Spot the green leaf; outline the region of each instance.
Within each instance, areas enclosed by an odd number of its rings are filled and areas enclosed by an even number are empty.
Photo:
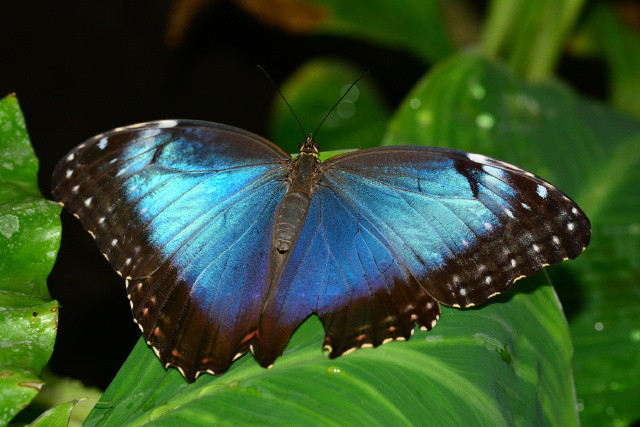
[[[9,95],[0,101],[0,335],[2,339],[0,350],[0,424],[6,423],[31,401],[43,384],[39,374],[51,355],[57,328],[57,303],[50,298],[46,284],[46,278],[54,263],[60,238],[59,206],[42,198],[37,187],[37,173],[38,163],[31,147],[24,123],[24,119],[15,96]]]
[[[365,76],[336,107],[321,126],[316,140],[322,151],[351,147],[363,148],[379,145],[388,119],[389,113],[380,96],[374,88],[369,76]],[[281,91],[292,107],[307,132],[314,131],[321,121],[349,87],[362,73],[346,63],[335,60],[323,59],[308,62],[298,69],[283,85]],[[271,137],[273,141],[289,153],[298,153],[299,143],[303,141],[303,135],[293,115],[281,98],[277,97],[274,102]]]
[[[409,51],[428,62],[432,62],[445,57],[452,53],[454,49],[443,23],[440,0],[396,0],[392,2],[385,0],[353,0],[349,1],[335,0],[305,0],[317,7],[323,19],[318,24],[317,31],[348,37],[357,37],[391,47]]]
[[[69,402],[63,403],[55,406],[46,411],[29,425],[33,427],[43,427],[58,426],[63,427],[68,426],[70,421],[72,412],[75,406],[80,400],[74,400]]]
[[[175,369],[165,371],[151,350],[141,340],[101,400],[86,421],[86,425],[111,424],[140,425],[151,422],[169,424],[187,421],[193,425],[252,423],[275,425],[281,424],[336,425],[356,420],[361,424],[392,425],[420,425],[427,419],[433,424],[463,424],[506,425],[547,422],[565,425],[576,425],[570,373],[571,346],[565,321],[552,288],[540,285],[544,278],[522,281],[519,293],[502,297],[482,309],[462,310],[443,308],[441,323],[431,333],[417,331],[410,341],[389,343],[375,349],[362,349],[332,360],[320,351],[324,330],[316,317],[309,319],[296,332],[283,355],[270,370],[259,367],[249,354],[234,363],[228,373],[217,377],[206,375],[188,385]]]
[[[565,87],[558,84],[527,84],[504,69],[472,53],[452,58],[420,82],[404,102],[385,139],[386,143],[418,144],[446,146],[493,156],[528,169],[551,181],[580,204],[592,221],[592,244],[579,259],[550,269],[568,315],[575,352],[574,365],[578,404],[583,422],[588,425],[627,424],[640,417],[637,397],[640,391],[640,355],[640,312],[637,307],[640,272],[640,193],[637,188],[640,177],[640,121],[616,113],[592,102],[581,99]]]
[[[566,39],[584,5],[585,0],[566,0],[562,1],[550,0],[493,0],[490,4],[489,13],[484,25],[485,30],[482,41],[484,52],[491,57],[500,57],[505,59],[513,70],[531,80],[536,81],[548,78],[554,69],[562,49],[565,45]]]

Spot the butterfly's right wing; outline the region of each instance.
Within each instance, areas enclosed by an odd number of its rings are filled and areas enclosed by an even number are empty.
[[[264,365],[271,363],[282,351],[295,327],[313,311],[318,314],[326,330],[325,344],[333,358],[355,348],[380,345],[390,340],[409,339],[415,323],[426,330],[434,327],[439,317],[439,303],[457,307],[479,305],[492,296],[506,291],[519,278],[531,275],[546,265],[577,257],[589,243],[591,233],[589,220],[576,204],[551,184],[532,174],[510,164],[484,156],[450,149],[431,147],[394,146],[366,149],[334,157],[323,163],[324,172],[311,202],[303,228],[279,279],[277,290],[267,301],[253,348],[254,355]]]
[[[59,162],[53,176],[53,196],[78,218],[95,239],[100,250],[118,273],[125,278],[134,316],[147,340],[164,364],[177,366],[189,381],[193,381],[200,372],[224,373],[236,356],[247,351],[250,337],[257,325],[264,297],[268,251],[276,209],[286,190],[286,178],[290,156],[268,141],[240,129],[206,122],[161,121],[120,128],[95,137],[78,146]]]

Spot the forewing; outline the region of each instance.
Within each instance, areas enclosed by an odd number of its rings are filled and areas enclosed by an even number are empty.
[[[284,193],[289,156],[271,143],[240,129],[204,122],[162,121],[121,128],[95,137],[80,145],[61,160],[54,172],[52,192],[55,198],[80,219],[83,225],[95,238],[99,248],[117,272],[125,278],[134,316],[149,343],[164,363],[177,366],[191,382],[202,371],[219,373],[226,370],[236,355],[248,350],[248,339],[256,328],[264,297],[268,248],[276,208]]]
[[[430,147],[389,147],[362,151],[328,160],[325,180],[348,201],[353,209],[357,209],[388,235],[396,237],[404,249],[402,259],[420,279],[432,296],[444,304],[462,307],[479,304],[494,294],[504,292],[518,278],[531,275],[544,266],[577,257],[590,242],[590,221],[577,205],[556,187],[531,173],[504,162],[484,156],[455,150]]]

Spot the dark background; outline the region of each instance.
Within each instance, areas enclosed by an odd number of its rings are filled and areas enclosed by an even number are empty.
[[[266,136],[270,108],[274,99],[274,89],[255,66],[260,63],[279,84],[308,59],[325,56],[342,58],[371,73],[367,78],[373,80],[392,110],[429,67],[408,54],[359,41],[327,36],[294,36],[263,25],[228,1],[214,2],[199,14],[179,46],[170,48],[165,41],[170,2],[165,0],[93,0],[89,1],[29,2],[4,2],[0,7],[0,98],[12,92],[17,93],[40,166],[39,180],[42,193],[49,197],[50,177],[55,163],[70,149],[91,136],[118,126],[156,119],[185,118],[214,121],[233,125]],[[50,292],[61,304],[58,337],[50,364],[55,373],[81,379],[88,385],[106,387],[139,337],[139,330],[132,321],[123,281],[115,274],[78,221],[65,212],[62,216],[64,229],[60,254],[49,279]],[[603,96],[603,70],[597,62],[580,62],[566,56],[559,72],[585,94]],[[484,6],[476,4],[481,14]]]

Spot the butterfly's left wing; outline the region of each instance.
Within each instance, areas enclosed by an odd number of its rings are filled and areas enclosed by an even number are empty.
[[[325,342],[333,358],[353,348],[380,345],[388,340],[409,338],[415,324],[430,330],[439,318],[439,303],[457,307],[478,305],[493,295],[506,291],[518,278],[531,275],[542,267],[579,255],[590,241],[590,223],[578,206],[559,190],[535,175],[495,159],[455,150],[429,147],[384,147],[359,151],[332,158],[323,164],[325,171],[314,195],[302,232],[280,279],[278,290],[267,303],[258,332],[259,337],[273,336],[276,328],[291,330],[312,312],[318,313],[326,329]],[[287,334],[279,334],[277,340],[254,343],[254,354],[266,364],[277,356],[286,342]]]
[[[286,190],[289,156],[272,143],[243,130],[215,123],[188,121],[160,121],[120,128],[95,137],[80,145],[59,162],[53,176],[53,195],[71,211],[94,237],[99,248],[116,271],[125,278],[134,318],[164,364],[177,366],[190,382],[201,372],[221,373],[227,369],[236,355],[246,352],[257,325],[264,299],[268,250],[276,209]]]

